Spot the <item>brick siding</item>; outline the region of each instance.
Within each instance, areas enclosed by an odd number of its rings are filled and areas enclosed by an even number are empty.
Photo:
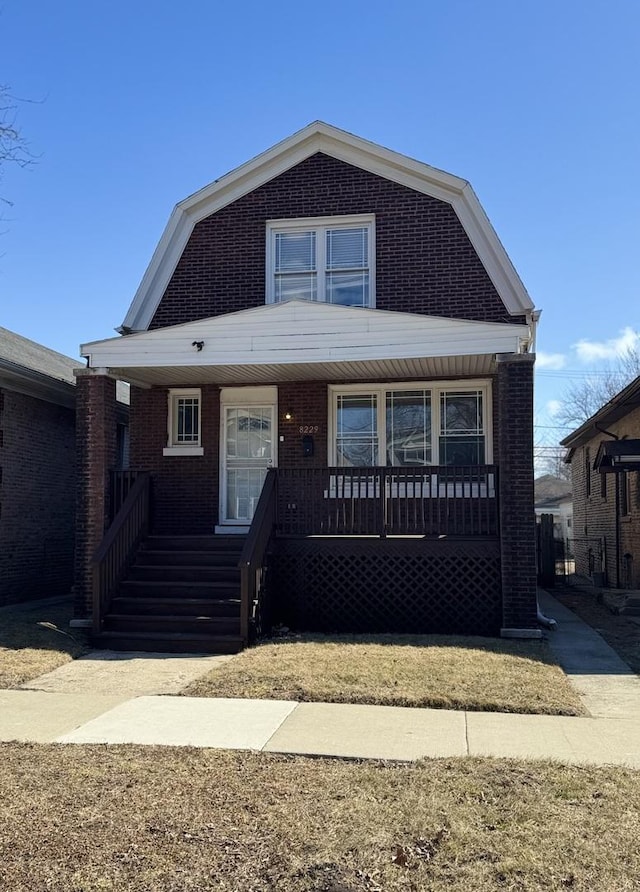
[[[109,507],[107,499],[109,472],[115,465],[117,452],[115,381],[105,376],[86,374],[77,376],[76,391],[76,448],[77,464],[76,487],[76,508],[77,514],[75,560],[75,612],[77,617],[90,616],[92,599],[91,561],[95,550],[102,540],[106,526]]]
[[[513,357],[504,356],[498,364],[498,391],[494,402],[497,412],[496,462],[499,466],[500,521],[503,606],[503,628],[536,628],[536,576],[533,453],[533,357],[526,354]]]
[[[629,514],[619,520],[619,555],[616,554],[616,474],[606,474],[606,490],[603,495],[600,473],[592,469],[600,442],[612,440],[604,434],[599,434],[575,450],[571,463],[573,491],[573,529],[576,572],[583,576],[590,576],[593,570],[606,569],[606,583],[611,587],[632,588],[640,589],[640,472],[629,472]],[[603,425],[619,437],[640,438],[640,407],[628,413],[623,419]],[[587,469],[586,452],[588,448],[590,455],[590,494],[587,496]],[[597,559],[604,539],[604,569],[599,564]]]
[[[61,594],[70,592],[73,580],[75,437],[75,415],[73,410],[3,388],[0,392],[0,429],[2,433],[0,449],[0,605]]]
[[[203,385],[201,389],[202,407],[201,443],[204,451],[203,456],[163,456],[163,449],[167,444],[168,388],[139,389],[131,387],[130,453],[132,467],[151,472],[153,481],[152,524],[156,533],[211,533],[218,519],[219,490],[218,485],[220,411],[219,387],[215,385]]]
[[[260,306],[265,303],[265,263],[266,221],[276,219],[353,214],[376,214],[376,307],[382,309],[484,321],[515,322],[523,319],[509,315],[451,205],[328,156],[318,153],[195,225],[192,234],[151,323],[152,329]]]

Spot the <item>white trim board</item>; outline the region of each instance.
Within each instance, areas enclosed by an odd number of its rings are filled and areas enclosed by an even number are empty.
[[[200,221],[320,151],[341,161],[451,204],[506,307],[511,314],[529,314],[533,309],[533,303],[473,190],[465,180],[414,160],[322,122],[316,121],[177,204],[169,220],[122,325],[123,330],[138,331],[147,330],[195,225]]]

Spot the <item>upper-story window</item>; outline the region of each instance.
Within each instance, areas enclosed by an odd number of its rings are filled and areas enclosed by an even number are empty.
[[[267,303],[280,302],[292,299],[298,299],[361,307],[374,307],[374,218],[368,214],[354,217],[340,217],[271,221],[267,225]]]

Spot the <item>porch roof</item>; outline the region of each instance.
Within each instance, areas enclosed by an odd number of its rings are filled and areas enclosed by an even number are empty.
[[[118,378],[145,385],[188,385],[202,383],[256,383],[269,381],[325,379],[352,380],[382,378],[481,375],[493,372],[496,353],[522,353],[530,346],[531,332],[528,325],[471,321],[406,313],[294,301],[269,305],[179,325],[92,342],[80,346],[90,368],[107,370]]]

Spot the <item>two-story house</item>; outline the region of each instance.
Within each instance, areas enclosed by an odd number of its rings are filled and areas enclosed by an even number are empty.
[[[88,364],[77,380],[86,410],[79,454],[86,457],[79,493],[77,615],[93,615],[95,637],[113,648],[235,650],[273,618],[299,628],[326,630],[453,632],[537,636],[532,444],[534,335],[537,312],[468,182],[318,121],[177,204],[120,330],[122,336],[83,345]],[[113,407],[115,378],[131,383],[131,467],[135,470],[108,485],[114,450]]]

